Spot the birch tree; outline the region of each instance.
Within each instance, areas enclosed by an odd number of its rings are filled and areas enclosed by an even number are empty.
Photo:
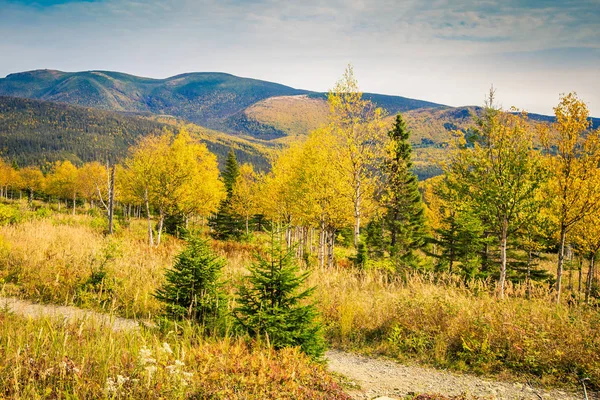
[[[558,106],[554,108],[556,121],[551,128],[544,129],[541,136],[547,156],[547,164],[552,177],[547,186],[547,195],[551,202],[551,208],[555,216],[559,241],[556,288],[556,302],[560,303],[562,287],[562,279],[565,257],[565,250],[570,232],[576,223],[600,210],[600,183],[597,178],[597,169],[600,162],[600,130],[590,132],[589,110],[584,102],[573,93],[561,96]]]
[[[330,109],[330,126],[332,134],[338,139],[337,146],[337,163],[330,167],[343,169],[346,174],[346,179],[352,190],[349,200],[352,204],[354,217],[354,244],[357,248],[360,238],[360,228],[367,214],[376,207],[372,200],[376,185],[376,173],[378,162],[382,155],[386,140],[386,128],[383,120],[384,112],[381,108],[376,107],[371,101],[364,99],[359,89],[352,67],[348,66],[343,76],[329,93],[328,98]]]
[[[48,192],[60,198],[72,200],[72,214],[75,216],[77,195],[79,191],[78,182],[78,171],[77,167],[67,160],[63,161],[57,161],[52,168],[48,178]]]

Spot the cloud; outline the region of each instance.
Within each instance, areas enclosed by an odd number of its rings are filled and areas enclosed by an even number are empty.
[[[361,83],[366,90],[417,97],[452,104],[479,103],[490,83],[508,83],[510,103],[518,106],[521,99],[536,108],[531,111],[550,112],[552,104],[548,103],[547,90],[567,87],[588,92],[593,103],[600,103],[597,79],[582,88],[581,79],[565,73],[570,68],[580,70],[580,76],[588,76],[597,69],[600,44],[599,1],[506,0],[502,2],[469,0],[305,0],[298,2],[283,0],[136,0],[70,1],[47,0],[35,2],[0,0],[0,52],[7,55],[0,64],[0,75],[21,70],[48,67],[70,70],[93,69],[114,69],[147,76],[162,77],[193,70],[216,70],[271,80],[309,89],[324,90],[331,87],[348,62],[354,62]],[[529,93],[519,93],[513,82],[517,74]],[[534,75],[557,81],[543,84]],[[535,81],[540,88],[529,85]]]

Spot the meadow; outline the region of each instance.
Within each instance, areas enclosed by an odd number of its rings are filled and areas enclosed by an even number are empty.
[[[30,210],[25,200],[0,204],[1,219],[0,234],[0,296],[22,298],[49,304],[73,305],[128,318],[158,320],[158,327],[131,332],[112,332],[89,323],[74,324],[48,320],[27,320],[4,311],[0,315],[0,353],[7,362],[0,371],[0,380],[8,398],[65,398],[69,392],[77,397],[138,398],[262,398],[286,389],[292,398],[344,398],[343,390],[322,367],[293,349],[278,351],[230,332],[218,337],[205,336],[191,325],[165,325],[159,322],[164,310],[153,295],[164,280],[164,274],[186,243],[168,234],[160,246],[148,246],[143,219],[121,220],[115,235],[104,235],[105,221],[92,209],[71,216],[67,210],[36,201]],[[314,298],[330,347],[394,358],[403,362],[421,364],[547,386],[577,386],[581,378],[589,378],[588,386],[600,386],[600,315],[595,307],[571,304],[556,305],[543,284],[534,287],[529,300],[524,285],[507,285],[505,300],[496,298],[494,282],[479,280],[468,281],[444,274],[410,273],[402,275],[374,267],[360,271],[342,260],[352,249],[339,247],[335,267],[319,268],[316,260],[309,260],[310,277],[307,285],[316,287]],[[211,241],[214,251],[228,260],[222,276],[231,311],[236,287],[266,238],[258,232],[247,242]],[[144,353],[156,361],[149,366],[140,361]],[[149,377],[147,367],[158,368]],[[111,392],[112,383],[122,392]],[[164,342],[174,352],[165,351]]]

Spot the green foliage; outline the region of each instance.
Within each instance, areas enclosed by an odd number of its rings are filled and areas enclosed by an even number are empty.
[[[216,239],[221,240],[238,240],[245,234],[244,225],[244,221],[231,209],[231,199],[236,182],[240,173],[240,169],[234,152],[231,148],[226,159],[225,167],[221,175],[227,191],[227,198],[222,201],[216,214],[209,219],[209,225],[212,229],[211,236]]]
[[[477,276],[487,276],[488,272],[485,257],[485,253],[486,245],[491,244],[491,239],[485,236],[485,227],[481,220],[475,215],[469,211],[451,211],[444,220],[444,225],[435,231],[437,239],[430,239],[430,242],[439,246],[442,250],[437,254],[432,255],[438,259],[439,263],[438,268],[446,270],[450,273],[459,273],[467,279],[473,278]]]
[[[363,269],[366,267],[368,260],[368,250],[366,244],[361,240],[358,244],[357,249],[357,253],[354,259],[354,262],[357,267]]]
[[[410,133],[401,115],[397,114],[393,128],[388,133],[390,145],[383,167],[387,177],[386,190],[383,203],[386,208],[383,228],[389,235],[387,239],[388,243],[388,250],[395,264],[397,269],[404,266],[410,266],[415,267],[418,263],[415,258],[414,250],[424,246],[425,224],[424,208],[418,185],[418,179],[412,171]]]
[[[8,205],[0,204],[0,225],[16,224],[22,220],[22,214],[19,209]]]
[[[249,267],[250,275],[245,278],[238,291],[238,306],[234,311],[237,325],[253,337],[262,337],[276,349],[288,347],[300,347],[303,352],[313,357],[318,358],[322,356],[325,348],[321,325],[316,321],[317,315],[315,308],[312,304],[306,304],[315,288],[301,289],[309,275],[307,271],[301,274],[295,261],[293,251],[282,251],[272,232],[271,244],[266,256],[256,255],[256,262]]]
[[[207,242],[191,236],[187,247],[176,257],[176,261],[173,267],[165,273],[166,281],[156,292],[155,297],[165,304],[166,314],[170,317],[177,319],[189,319],[206,326],[214,325],[219,319],[226,304],[226,300],[221,290],[220,273],[225,264],[225,260],[215,255],[210,248]]]
[[[237,216],[235,214],[231,209],[230,204],[227,200],[221,202],[219,209],[215,215],[210,218],[208,224],[212,230],[211,235],[214,239],[221,240],[240,240],[245,233],[244,226],[244,221]]]
[[[227,198],[230,199],[233,193],[234,187],[238,178],[240,174],[240,170],[239,165],[236,158],[235,152],[231,149],[228,153],[224,169],[222,173],[222,178],[226,188],[227,192]]]

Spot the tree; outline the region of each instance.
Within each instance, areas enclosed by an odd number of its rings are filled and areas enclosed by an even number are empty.
[[[401,115],[397,114],[394,126],[388,133],[389,140],[387,152],[383,165],[386,177],[385,192],[383,202],[386,209],[385,222],[390,234],[389,250],[398,267],[398,261],[409,262],[414,256],[412,251],[423,246],[425,233],[425,222],[424,209],[416,175],[411,171],[412,165],[411,158],[412,148],[409,141],[410,133]]]
[[[382,156],[385,145],[385,125],[383,119],[384,113],[382,109],[377,107],[371,102],[363,98],[354,75],[352,67],[348,66],[343,76],[328,95],[328,102],[330,106],[330,122],[331,132],[337,140],[337,148],[336,163],[331,167],[342,169],[346,177],[345,182],[352,188],[350,199],[353,207],[354,221],[354,244],[356,248],[360,240],[360,229],[364,216],[374,209],[373,195],[375,190],[378,159]]]
[[[145,207],[146,214],[149,245],[153,247],[154,241],[152,223],[152,218],[150,205],[152,190],[156,190],[156,170],[164,157],[163,154],[167,154],[170,138],[169,134],[166,132],[161,136],[146,136],[136,145],[129,148],[129,156],[124,162],[124,168],[121,174],[122,178],[120,180],[124,190],[132,197],[138,199]]]
[[[176,137],[168,131],[159,136],[146,137],[130,150],[130,155],[125,162],[125,170],[121,173],[124,180],[123,186],[130,196],[138,199],[145,204],[148,223],[149,243],[153,245],[153,233],[151,221],[151,207],[158,212],[158,222],[156,244],[160,244],[164,221],[167,216],[183,216],[184,219],[193,214],[205,216],[215,211],[225,193],[221,182],[218,178],[218,171],[216,157],[208,151],[205,145],[192,138],[186,130],[182,128]]]
[[[44,187],[45,181],[44,175],[42,173],[38,168],[31,166],[19,170],[19,184],[20,188],[26,190],[28,193],[28,197],[29,205],[31,206],[34,196],[34,192],[40,191]]]
[[[57,161],[51,169],[48,181],[48,192],[60,198],[67,199],[71,199],[73,204],[72,210],[72,214],[75,215],[77,194],[79,190],[78,181],[78,171],[77,167],[67,160],[63,161]]]
[[[77,184],[80,196],[94,206],[96,201],[101,203],[108,198],[108,187],[109,175],[107,166],[105,166],[98,162],[97,161],[86,163],[79,169],[79,173],[77,179]]]
[[[307,354],[317,358],[322,356],[325,347],[321,325],[316,321],[317,315],[314,305],[305,303],[311,296],[314,288],[302,289],[308,277],[308,272],[300,273],[298,267],[294,262],[292,249],[284,251],[276,239],[276,233],[272,231],[270,247],[266,256],[256,255],[257,262],[249,267],[250,275],[245,278],[238,291],[238,307],[233,311],[237,324],[253,337],[264,337],[276,349],[287,347],[298,347]]]
[[[215,255],[206,241],[201,240],[195,237],[191,237],[186,248],[177,255],[175,263],[172,269],[166,271],[165,275],[166,281],[155,293],[155,297],[165,304],[167,316],[177,319],[188,319],[204,325],[211,325],[219,319],[226,304],[226,300],[222,290],[222,286],[219,280],[221,271],[225,264],[225,260]]]
[[[590,125],[588,108],[583,101],[577,98],[575,93],[561,96],[558,106],[554,108],[556,120],[551,129],[545,129],[542,133],[542,139],[547,155],[547,166],[553,178],[547,184],[547,197],[551,199],[551,208],[556,218],[557,229],[559,236],[559,244],[556,287],[556,303],[560,302],[562,286],[562,276],[568,235],[574,225],[587,216],[597,212],[600,208],[600,182],[596,171],[600,161],[600,130],[588,132]]]
[[[240,173],[240,169],[233,148],[228,153],[224,170],[222,174],[222,178],[227,192],[227,198],[229,199],[233,195],[233,191]]]
[[[0,158],[0,197],[7,197],[9,187],[13,186],[18,183],[18,174],[7,162]]]
[[[239,239],[243,235],[242,223],[232,208],[232,198],[237,181],[240,174],[240,169],[234,151],[230,150],[227,157],[225,167],[222,173],[222,180],[224,184],[226,192],[226,196],[220,203],[217,213],[209,221],[209,225],[212,229],[211,235],[217,240]]]
[[[440,266],[447,266],[448,272],[452,274],[460,271],[465,279],[472,278],[481,271],[482,252],[489,241],[484,235],[485,225],[473,211],[469,202],[456,191],[457,183],[452,181],[457,177],[444,175],[429,180],[425,182],[424,198],[428,205],[429,217],[429,223],[433,229],[433,235],[429,240],[436,248],[431,255],[440,260]]]
[[[540,188],[544,179],[543,165],[533,146],[533,136],[526,126],[525,117],[502,112],[494,103],[494,92],[492,88],[481,118],[476,118],[477,126],[475,140],[472,146],[468,146],[464,136],[460,134],[456,149],[445,172],[455,177],[448,182],[453,182],[459,195],[468,200],[472,209],[497,237],[500,248],[500,273],[498,282],[499,296],[503,299],[507,270],[507,249],[510,238],[522,225],[528,223],[539,210],[540,206],[536,201],[536,193]]]
[[[234,213],[243,217],[245,221],[245,229],[246,235],[249,235],[249,221],[252,216],[258,213],[258,201],[259,179],[251,164],[243,164],[239,169],[239,174],[233,187],[231,201],[231,208]]]
[[[597,213],[592,213],[583,218],[574,226],[572,234],[574,242],[576,243],[581,250],[584,256],[588,258],[589,262],[588,271],[586,279],[585,292],[585,302],[589,303],[595,270],[595,261],[600,251],[600,215]]]

